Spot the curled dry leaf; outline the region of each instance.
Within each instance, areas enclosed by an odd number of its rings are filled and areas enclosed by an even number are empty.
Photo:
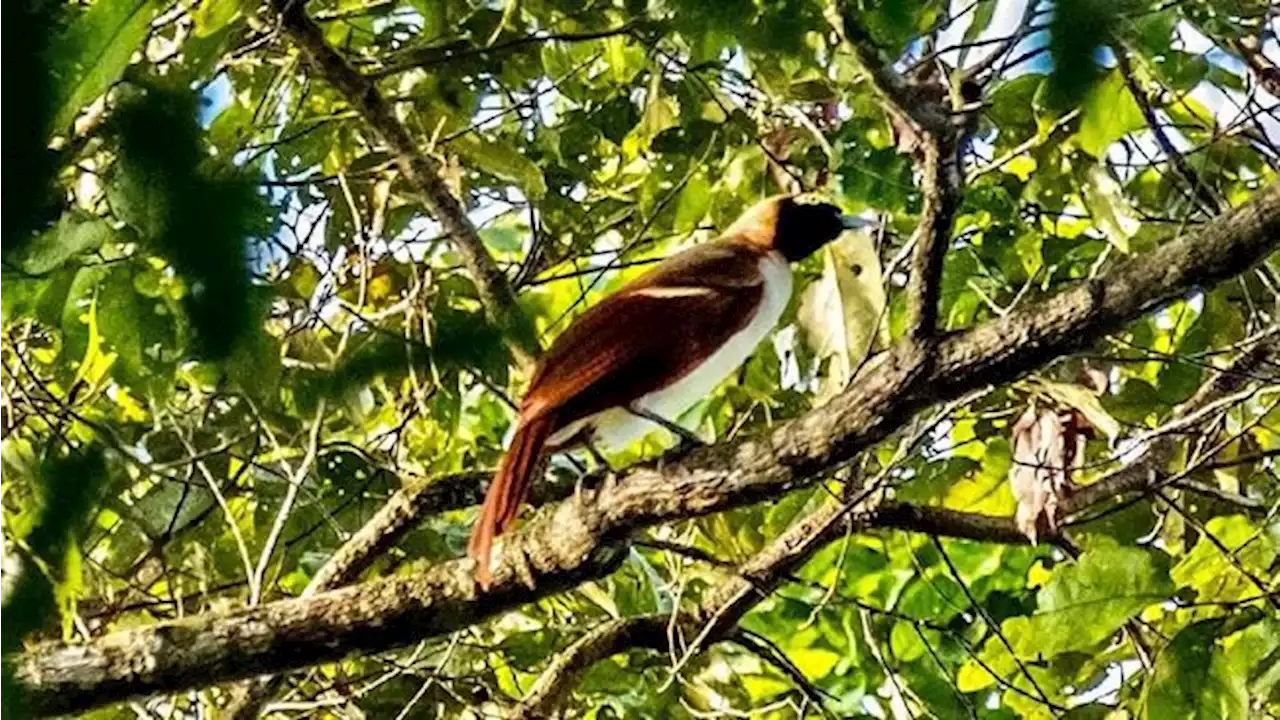
[[[1079,410],[1037,409],[1034,405],[1027,408],[1012,428],[1013,463],[1009,477],[1011,488],[1017,504],[1015,520],[1020,531],[1034,543],[1043,534],[1057,534],[1057,514],[1059,502],[1074,490],[1072,474],[1082,468],[1086,439],[1092,435],[1092,428]]]

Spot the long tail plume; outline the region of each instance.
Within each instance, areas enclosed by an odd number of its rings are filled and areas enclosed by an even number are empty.
[[[516,518],[520,506],[527,494],[534,475],[538,470],[546,441],[554,426],[554,414],[547,414],[523,421],[516,431],[511,444],[501,461],[488,490],[468,546],[468,554],[478,562],[476,578],[485,589],[492,582],[491,565],[491,553],[494,539],[505,531]]]

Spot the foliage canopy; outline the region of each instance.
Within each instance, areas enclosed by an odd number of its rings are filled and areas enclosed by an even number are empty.
[[[87,639],[132,626],[303,594],[326,563],[400,489],[495,466],[527,373],[522,331],[548,342],[571,317],[661,257],[712,236],[758,198],[781,191],[821,190],[849,211],[883,217],[884,232],[847,238],[798,266],[795,298],[776,333],[731,380],[680,420],[714,443],[752,435],[831,400],[873,355],[909,333],[913,233],[936,209],[902,97],[950,105],[957,120],[958,179],[938,290],[939,331],[958,331],[1040,301],[1210,222],[1275,180],[1280,159],[1278,15],[1265,0],[833,3],[822,0],[316,0],[312,2],[109,0],[75,3],[6,2],[3,241],[4,542],[26,571],[6,584],[4,653],[37,639]],[[571,717],[752,717],[1240,718],[1280,715],[1280,615],[1267,597],[1280,590],[1280,353],[1257,351],[1275,341],[1280,266],[1274,256],[1238,279],[1200,290],[1022,378],[933,410],[812,486],[755,505],[641,530],[618,571],[451,636],[291,674],[256,700],[276,715],[485,716],[518,704],[555,656],[602,622],[693,607],[785,530],[861,479],[882,478],[901,503],[1012,519],[1026,499],[1009,478],[1028,463],[1014,425],[1026,410],[1065,418],[1058,441],[1078,442],[1070,483],[1094,485],[1146,453],[1162,480],[1072,511],[1062,535],[1036,545],[879,528],[829,542],[743,617],[732,635],[690,657],[634,647],[583,668],[555,703]],[[365,577],[412,573],[462,553],[474,510],[449,501],[426,511],[363,571]],[[388,133],[388,123],[407,133],[435,183],[459,199],[480,243],[467,247]],[[94,710],[101,718],[224,706],[235,693],[228,686]],[[289,13],[296,12],[390,108],[376,117],[368,95],[315,57]],[[494,314],[488,280],[471,273],[478,250],[514,292],[519,328]],[[658,433],[609,462],[620,468],[672,445]],[[905,84],[886,96],[874,64]],[[555,461],[552,475],[573,476],[575,461]]]

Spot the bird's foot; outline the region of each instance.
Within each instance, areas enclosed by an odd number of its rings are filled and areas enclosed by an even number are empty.
[[[611,493],[617,485],[617,475],[614,471],[610,470],[606,472],[606,473],[599,489],[597,496],[606,495]]]
[[[511,536],[504,550],[504,557],[511,565],[512,570],[522,585],[531,590],[536,589],[535,573],[526,546],[525,533],[516,533]]]
[[[573,496],[574,508],[580,513],[585,512],[585,482],[593,474],[584,470],[579,473],[575,481]],[[602,469],[606,475],[610,475],[613,471],[607,460],[590,441],[584,443],[586,450],[592,458],[595,466],[593,471]]]
[[[572,499],[574,509],[579,515],[583,515],[586,511],[584,495],[584,480],[587,475],[583,474],[576,479]]]

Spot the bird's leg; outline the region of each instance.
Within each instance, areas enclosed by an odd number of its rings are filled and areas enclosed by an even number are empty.
[[[693,432],[660,415],[642,407],[630,406],[627,410],[637,416],[655,423],[676,435],[681,439],[677,450],[682,452],[694,447],[706,446],[706,443]]]
[[[596,464],[605,469],[606,473],[612,470],[607,460],[595,445],[590,441],[585,441],[584,445],[588,453]]]
[[[590,439],[584,439],[582,444],[592,458],[596,466],[603,468],[606,474],[612,474],[612,469],[607,460]],[[575,482],[574,495],[575,506],[579,512],[583,512],[585,508],[583,503],[584,481],[587,477],[589,473],[581,472]]]

